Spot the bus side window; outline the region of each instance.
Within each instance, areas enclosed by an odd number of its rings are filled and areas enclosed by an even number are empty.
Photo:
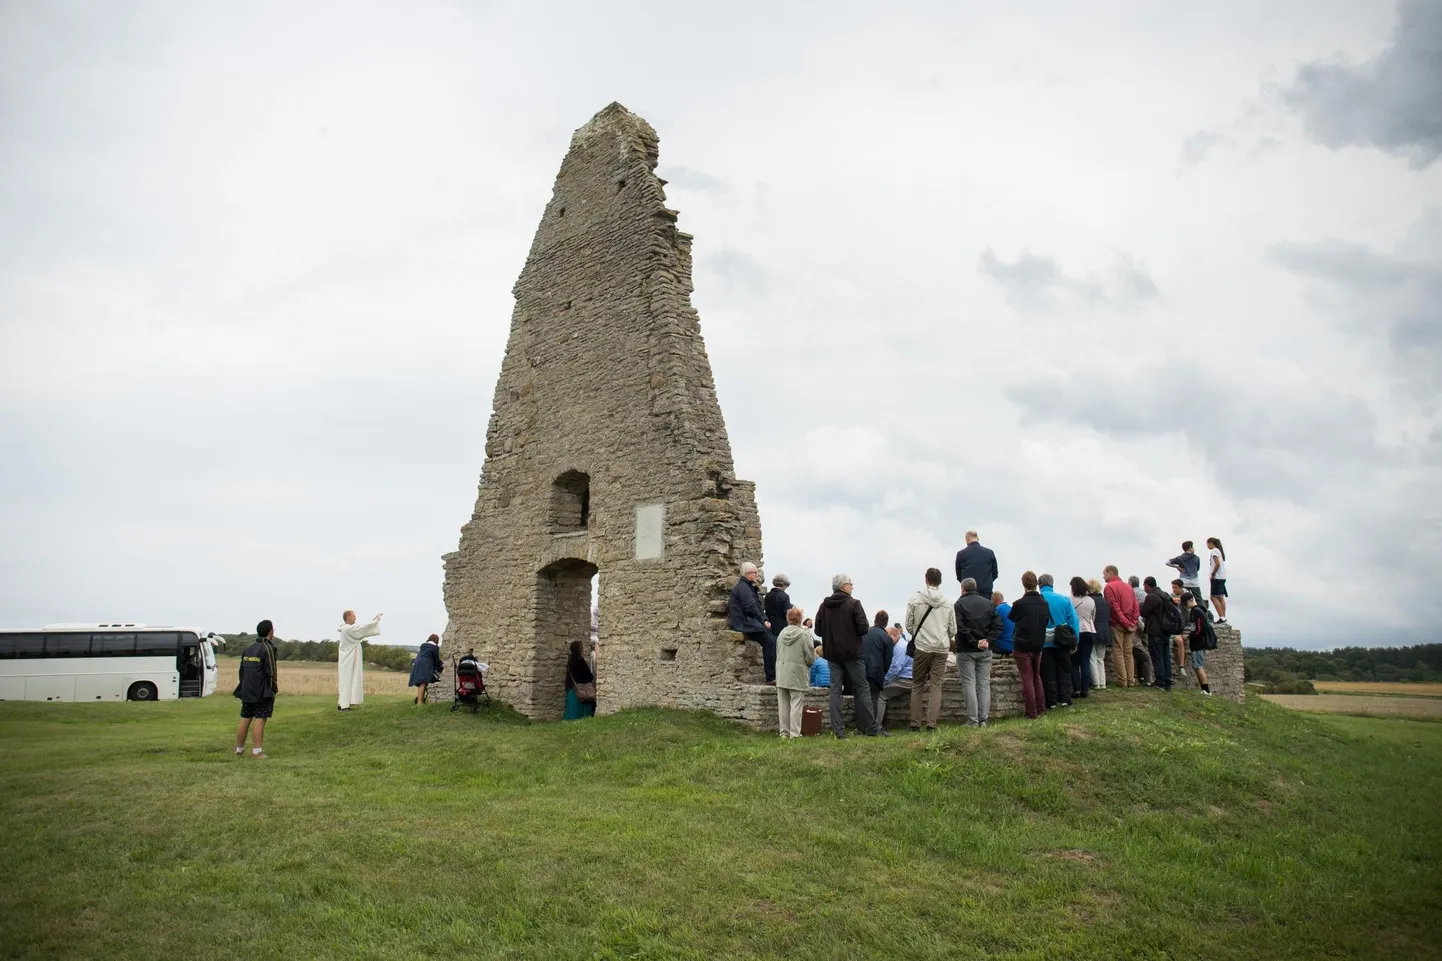
[[[132,633],[97,633],[92,635],[92,641],[91,654],[101,656],[134,656],[136,643],[136,635]]]
[[[91,635],[86,633],[54,633],[45,635],[45,656],[52,657],[86,656],[89,652],[90,647]]]
[[[136,647],[135,652],[137,656],[164,656],[173,657],[177,656],[180,636],[175,633],[157,633],[145,632],[136,635]]]
[[[43,634],[29,634],[11,633],[9,634],[0,634],[0,658],[8,659],[29,658],[43,657]]]

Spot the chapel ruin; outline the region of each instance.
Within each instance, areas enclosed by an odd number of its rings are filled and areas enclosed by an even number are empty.
[[[614,102],[574,133],[514,292],[516,303],[486,439],[485,462],[473,514],[463,527],[458,550],[444,557],[448,655],[471,648],[490,665],[486,682],[494,695],[533,720],[562,717],[568,644],[579,639],[589,649],[592,577],[599,573],[598,713],[639,705],[699,708],[738,718],[744,713],[745,687],[761,678],[757,658],[726,626],[726,601],[742,560],[761,561],[761,531],[752,482],[738,480],[691,293],[691,236],[679,230],[657,175],[658,135],[645,121]]]
[[[514,292],[516,304],[485,442],[485,461],[474,509],[445,565],[446,651],[449,661],[470,648],[490,666],[485,679],[492,694],[532,720],[562,717],[568,645],[575,640],[590,648],[592,578],[599,574],[600,643],[596,657],[597,713],[644,705],[702,709],[773,731],[778,721],[775,688],[764,684],[758,649],[727,628],[727,599],[743,561],[762,562],[761,528],[752,483],[735,478],[732,455],[691,293],[691,236],[679,230],[657,175],[658,135],[645,121],[614,102],[574,133]],[[1222,625],[1211,683],[1220,695],[1242,699],[1240,635]],[[1013,660],[998,657],[992,668],[992,718],[1022,714],[1019,679]],[[943,718],[965,717],[958,677],[949,670],[943,687]],[[905,700],[887,709],[888,722],[907,722]],[[806,703],[826,709],[827,690],[812,688]],[[449,678],[430,693],[439,700],[451,697]]]

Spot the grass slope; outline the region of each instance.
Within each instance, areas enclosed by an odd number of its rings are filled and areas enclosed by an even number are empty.
[[[1365,958],[1439,956],[1435,933],[1442,920],[1442,821],[1435,810],[1442,782],[1442,723],[1301,715],[1253,699],[1244,707],[1196,696],[1110,691],[1061,716],[884,740],[816,738],[790,744],[693,713],[638,711],[580,723],[529,726],[502,712],[474,717],[382,698],[341,716],[326,697],[281,699],[264,762],[232,759],[233,699],[151,705],[0,705],[0,954],[9,958],[747,958]]]

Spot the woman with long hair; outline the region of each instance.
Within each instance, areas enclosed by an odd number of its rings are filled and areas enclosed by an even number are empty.
[[[1211,603],[1217,614],[1216,623],[1225,623],[1227,602],[1226,573],[1226,555],[1220,539],[1210,536],[1206,542],[1209,549],[1208,565],[1210,581],[1210,597]]]
[[[1069,580],[1071,605],[1075,608],[1079,624],[1077,648],[1071,659],[1072,683],[1074,697],[1087,698],[1092,685],[1092,659],[1096,644],[1095,601],[1090,595],[1086,581],[1077,575]]]
[[[584,655],[581,641],[577,640],[570,642],[565,684],[565,706],[564,719],[568,720],[595,716],[595,676]]]

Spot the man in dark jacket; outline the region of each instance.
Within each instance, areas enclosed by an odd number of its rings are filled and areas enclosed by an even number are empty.
[[[787,615],[793,605],[785,589],[791,584],[785,574],[777,574],[773,579],[773,586],[764,599],[764,610],[773,638],[779,639],[779,635],[788,625]],[[772,644],[772,659],[766,670],[768,682],[774,681],[775,669],[774,659],[775,643]]]
[[[1170,596],[1159,588],[1155,577],[1147,576],[1143,583],[1146,594],[1140,608],[1146,631],[1148,646],[1155,686],[1170,692],[1172,685],[1172,655],[1170,637],[1167,627],[1169,609],[1175,606]]]
[[[731,592],[728,604],[728,622],[731,630],[738,632],[761,647],[767,684],[775,682],[775,637],[772,633],[761,603],[756,583],[759,573],[757,566],[749,561],[741,564],[741,578]]]
[[[1015,625],[1014,642],[1014,659],[1020,676],[1026,716],[1035,719],[1045,708],[1045,697],[1041,676],[1041,663],[1047,627],[1051,620],[1050,606],[1038,591],[1038,577],[1033,571],[1027,571],[1021,576],[1025,593],[1013,603],[1008,617]]]
[[[252,734],[252,758],[264,759],[263,744],[263,733],[266,721],[272,716],[275,696],[278,692],[278,676],[273,638],[273,626],[271,620],[263,620],[257,626],[257,640],[243,651],[239,670],[238,685],[234,693],[241,701],[241,720],[237,730],[235,752],[237,757],[243,756],[247,730]]]
[[[969,577],[961,581],[962,593],[954,605],[958,629],[956,640],[956,665],[964,696],[969,726],[985,726],[989,720],[990,698],[990,677],[993,653],[992,646],[1002,637],[1003,627],[1001,619],[988,597],[979,593],[976,581]]]
[[[955,563],[957,580],[960,582],[968,578],[975,580],[977,593],[984,597],[989,598],[993,590],[994,582],[999,573],[995,553],[979,543],[976,531],[967,531],[965,535],[966,545],[957,555]]]
[[[859,732],[871,736],[882,733],[875,720],[864,667],[862,638],[870,629],[861,603],[851,596],[852,582],[848,575],[838,574],[832,578],[833,593],[820,603],[815,618],[815,633],[822,638],[822,652],[829,665],[830,677],[829,709],[831,725],[836,738],[846,737],[841,710],[841,698],[845,679],[849,677],[854,694],[853,700],[855,720]]]
[[[873,710],[880,714],[878,708],[880,695],[892,661],[895,642],[891,634],[887,629],[888,612],[883,610],[877,612],[873,619],[873,625],[862,639],[862,649],[864,668]]]

